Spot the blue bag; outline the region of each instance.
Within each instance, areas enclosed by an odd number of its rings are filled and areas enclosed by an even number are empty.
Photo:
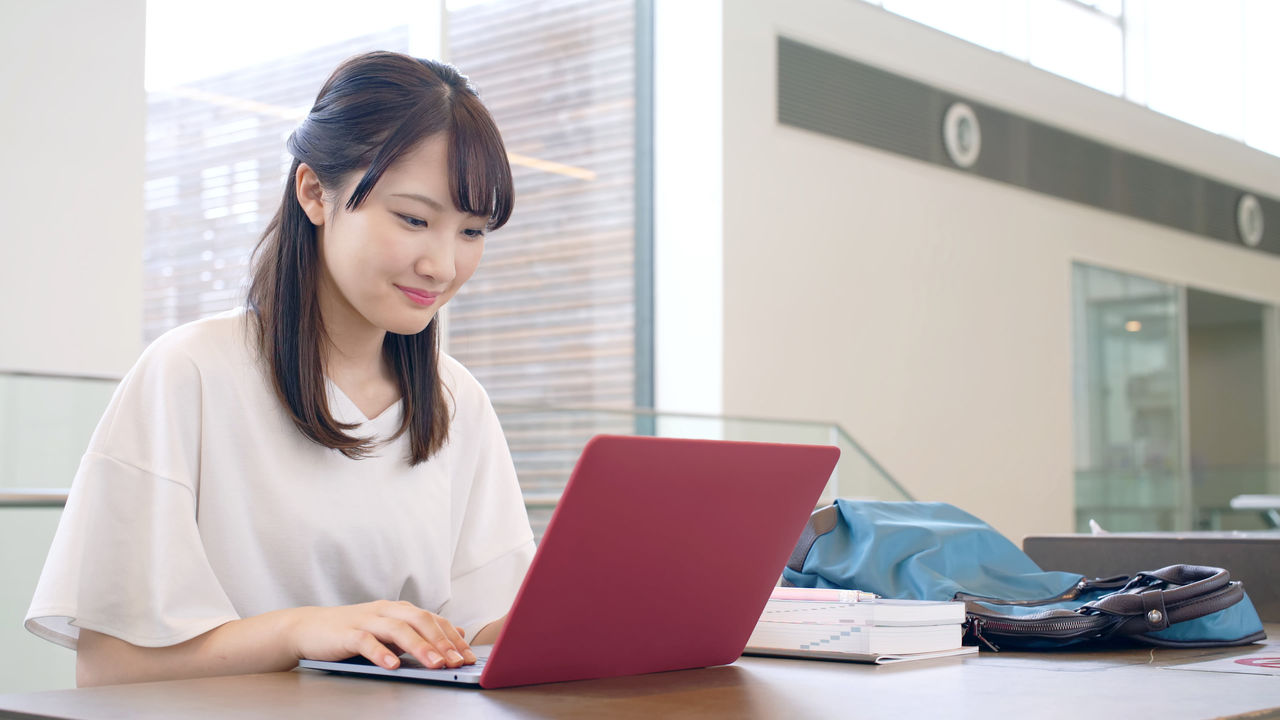
[[[932,600],[963,600],[966,604],[966,639],[991,648],[1044,649],[1125,639],[1153,645],[1185,647],[1211,647],[1241,645],[1266,639],[1262,623],[1239,582],[1231,581],[1225,569],[1180,564],[1131,576],[1089,579],[1074,573],[1041,570],[1024,552],[981,520],[947,503],[850,501],[841,499],[813,514],[783,573],[783,584],[802,587],[858,589],[889,598]]]

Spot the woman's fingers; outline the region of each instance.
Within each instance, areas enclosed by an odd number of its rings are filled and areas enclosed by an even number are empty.
[[[466,632],[460,628],[454,627],[454,629],[465,647],[466,648],[460,648],[463,655],[469,664],[477,661],[477,657],[466,640]]]
[[[446,619],[415,607],[408,603],[392,603],[386,607],[380,608],[380,618],[369,629],[385,641],[391,641],[408,652],[428,667],[436,668],[444,666],[455,667],[476,662],[476,657],[458,631]]]
[[[360,605],[325,608],[299,608],[295,611],[297,619],[290,624],[288,641],[299,658],[334,659],[356,655],[363,656],[380,667],[395,668],[400,666],[399,654],[407,652],[424,665],[432,668],[455,667],[476,662],[476,656],[464,639],[463,633],[444,618],[405,602],[376,601]]]
[[[446,656],[448,667],[455,667],[476,662],[476,658],[469,646],[448,620],[425,612],[414,626]]]
[[[464,663],[469,664],[475,663],[478,659],[465,639],[462,631],[454,627],[446,620],[441,619],[448,627],[446,634],[460,653],[463,659]]]
[[[438,630],[443,636],[443,642],[437,642],[437,647],[444,647],[447,652],[450,648],[457,652],[463,663],[474,663],[476,658],[469,645],[458,630],[445,618],[423,611],[419,620],[423,629],[430,633],[434,629]]]
[[[352,654],[357,654],[384,668],[393,669],[399,666],[399,658],[394,654],[372,633],[360,630],[353,630],[352,640],[346,649]]]
[[[367,619],[361,627],[384,643],[395,646],[411,655],[425,666],[436,668],[444,666],[444,656],[436,652],[433,646],[421,637],[417,631],[407,623],[396,618],[377,615]]]

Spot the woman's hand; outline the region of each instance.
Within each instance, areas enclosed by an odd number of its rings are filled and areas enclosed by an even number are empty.
[[[399,667],[398,653],[407,651],[429,668],[456,667],[477,661],[462,632],[445,619],[406,602],[378,601],[357,605],[333,607],[306,607],[278,610],[226,623],[196,637],[173,646],[139,647],[112,636],[81,628],[77,652],[77,683],[82,686],[291,670],[299,659],[338,660],[361,654],[383,668]]]
[[[464,631],[453,626],[448,620],[405,601],[375,601],[357,605],[333,607],[303,607],[288,611],[291,615],[290,643],[297,657],[318,660],[339,660],[359,654],[383,668],[394,669],[400,665],[398,653],[405,651],[429,668],[456,667],[476,663],[476,657],[464,639]]]

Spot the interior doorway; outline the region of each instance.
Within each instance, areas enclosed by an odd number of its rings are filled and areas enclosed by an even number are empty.
[[[1269,307],[1244,299],[1190,288],[1186,289],[1186,305],[1188,462],[1193,528],[1203,530],[1265,528],[1259,513],[1231,511],[1230,498],[1245,494],[1264,494],[1275,491],[1270,438],[1272,434],[1267,356]]]

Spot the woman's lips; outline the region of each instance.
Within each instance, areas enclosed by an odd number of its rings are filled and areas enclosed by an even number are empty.
[[[435,302],[439,294],[407,287],[397,285],[396,287],[412,301],[421,306],[429,306]]]

